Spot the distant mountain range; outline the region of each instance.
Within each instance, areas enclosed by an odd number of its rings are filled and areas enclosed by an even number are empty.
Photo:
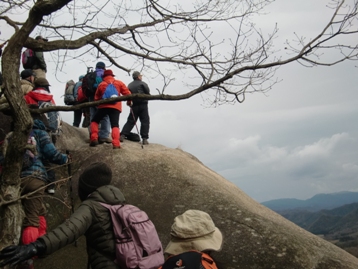
[[[331,209],[339,207],[343,205],[354,203],[358,202],[358,192],[352,192],[347,191],[343,192],[340,192],[328,194],[318,194],[309,199],[305,200],[301,200],[292,198],[271,200],[261,203],[263,205],[279,213],[282,211],[296,209],[304,210],[314,212],[325,209]]]
[[[358,230],[358,203],[354,203],[346,205],[334,209],[328,210],[322,210],[317,212],[313,212],[301,210],[287,210],[280,213],[282,216],[298,225],[299,226],[315,234],[330,234],[347,229],[350,229],[354,227],[357,232]]]
[[[284,217],[302,228],[327,240],[351,253],[358,258],[358,192],[340,192],[329,194],[318,194],[307,200],[289,199],[283,199],[273,200],[262,203],[264,205],[275,211]]]

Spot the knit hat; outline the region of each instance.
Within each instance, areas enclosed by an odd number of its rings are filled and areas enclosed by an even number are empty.
[[[108,69],[104,71],[103,78],[107,76],[114,76],[112,77],[116,76],[114,75],[112,70]]]
[[[171,239],[166,248],[164,253],[175,255],[191,250],[203,251],[210,250],[217,251],[221,250],[223,239],[222,233],[220,231],[216,226],[208,213],[198,210],[186,210],[183,214],[178,216],[174,219],[174,223],[171,228]]]
[[[112,179],[112,171],[108,165],[103,162],[97,162],[92,164],[84,170],[84,172],[80,175],[79,180],[79,184],[78,188],[79,196],[82,201],[86,199],[88,195],[95,191],[98,188],[102,186],[109,185]]]
[[[141,73],[138,71],[134,71],[132,75],[133,79],[137,79],[140,75],[141,77]]]
[[[46,78],[39,77],[38,79],[37,77],[34,83],[35,86],[50,86],[50,85]]]
[[[34,72],[33,73],[32,69],[26,69],[22,71],[21,74],[20,73],[22,79],[25,79],[31,76],[36,76]]]
[[[103,62],[99,62],[96,64],[96,68],[106,69],[105,68],[105,63]]]

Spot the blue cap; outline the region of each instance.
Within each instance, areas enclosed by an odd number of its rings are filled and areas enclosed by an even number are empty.
[[[96,68],[106,69],[105,68],[105,63],[103,62],[99,62],[96,64]]]
[[[85,75],[80,75],[79,78],[79,80],[83,79]]]

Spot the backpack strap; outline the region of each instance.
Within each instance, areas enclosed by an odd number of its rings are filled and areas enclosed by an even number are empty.
[[[181,266],[185,267],[185,269],[197,269],[201,268],[210,269],[217,269],[217,267],[213,259],[206,253],[194,250],[189,250],[191,251],[184,252],[176,255],[172,255],[168,257],[164,264],[158,269],[168,269],[181,268]]]
[[[114,206],[117,206],[115,205],[111,205],[104,203],[100,202],[98,203],[109,210],[111,221],[113,226],[114,227],[112,228],[117,230],[117,234],[116,238],[121,238],[119,239],[126,238],[124,235],[120,236],[121,233],[118,231],[123,231],[125,227],[124,223],[123,223],[122,219],[120,219],[116,213],[116,211],[117,211],[124,206],[124,204],[120,204],[114,210]],[[114,221],[114,219],[116,220],[118,221]]]

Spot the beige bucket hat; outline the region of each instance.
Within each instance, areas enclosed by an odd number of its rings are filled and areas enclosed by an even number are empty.
[[[171,239],[165,250],[165,254],[176,255],[190,250],[205,251],[211,250],[214,251],[220,251],[222,247],[223,237],[221,232],[215,225],[210,215],[205,212],[198,210],[187,210],[181,215],[175,217],[174,222],[171,228]]]

